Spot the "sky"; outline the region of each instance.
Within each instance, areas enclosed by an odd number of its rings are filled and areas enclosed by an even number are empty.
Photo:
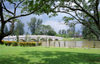
[[[35,15],[31,14],[33,15],[31,15],[19,18],[25,25],[25,28],[24,28],[26,32],[29,31],[27,24],[29,21],[30,23],[30,19],[33,17],[37,17],[35,18],[42,19],[43,20],[43,24],[46,25],[50,25],[58,34],[59,30],[65,29],[65,30],[69,29],[69,26],[64,24],[64,22],[62,18],[65,16],[70,16],[68,14],[60,13],[58,13],[58,16],[52,17],[50,19],[49,15],[45,14],[39,15],[41,16]],[[81,30],[81,26],[82,25],[78,24],[76,26],[76,31]]]
[[[58,13],[58,16],[52,17],[50,19],[49,15],[45,14],[39,15],[40,16],[32,14],[28,16],[21,17],[19,18],[21,21],[22,22],[25,24],[24,30],[26,31],[24,32],[29,32],[30,34],[30,29],[29,31],[27,23],[31,21],[29,20],[33,17],[37,17],[35,18],[42,19],[43,20],[43,24],[46,25],[50,25],[58,34],[59,30],[65,29],[65,30],[69,29],[69,26],[65,25],[63,19],[61,19],[65,16],[70,16],[68,14],[60,13]],[[6,3],[7,8],[12,11],[13,11],[13,7],[10,7],[12,6],[8,3]],[[76,31],[81,30],[81,25],[79,24],[74,27],[76,27]],[[20,9],[18,9],[17,12],[18,16],[20,13]]]

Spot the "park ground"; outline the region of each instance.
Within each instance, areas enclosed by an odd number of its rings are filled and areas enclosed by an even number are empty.
[[[0,45],[0,64],[100,64],[100,49],[88,48],[57,48],[49,47],[51,48],[47,47],[40,47],[42,46],[34,47],[24,47],[16,46],[16,47]]]

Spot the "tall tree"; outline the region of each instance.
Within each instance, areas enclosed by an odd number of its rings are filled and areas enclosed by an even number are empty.
[[[32,34],[35,34],[36,30],[37,29],[41,26],[42,22],[42,20],[40,19],[38,19],[34,17],[32,18],[31,19],[31,20],[28,24],[30,30]]]
[[[73,33],[71,29],[68,29],[67,31],[68,37],[73,37]]]
[[[71,23],[69,24],[70,28],[71,32],[72,30],[73,36],[74,38],[75,34],[75,25],[77,24],[73,23]]]
[[[59,29],[59,34],[67,34],[67,31],[64,29],[60,30]]]
[[[24,33],[24,24],[23,23],[19,21],[19,22],[16,23],[14,32],[15,34],[16,36],[16,34],[21,35],[25,34]]]
[[[14,22],[16,18],[22,17],[30,15],[34,13],[34,14],[38,14],[38,15],[42,13],[49,13],[47,12],[51,10],[49,9],[51,5],[48,4],[52,4],[54,3],[47,1],[49,0],[0,0],[0,20],[1,24],[0,39],[0,44],[3,44],[1,40],[6,36],[10,35],[12,32],[14,28]],[[4,28],[6,23],[7,25],[9,23],[13,24],[11,25],[11,29],[6,33],[4,33]],[[20,14],[16,12],[19,10]],[[48,11],[45,10],[48,9]],[[12,9],[9,9],[10,8]]]

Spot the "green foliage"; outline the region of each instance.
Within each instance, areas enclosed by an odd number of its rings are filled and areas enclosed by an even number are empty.
[[[17,42],[13,42],[12,45],[13,46],[18,46],[18,43]]]
[[[19,44],[18,42],[19,46],[35,46],[37,43],[37,42],[19,42]],[[38,45],[41,45],[41,42],[39,42],[38,41]]]
[[[17,42],[13,41],[1,41],[5,44],[4,45],[9,46],[13,45],[11,46],[17,46],[18,45]]]
[[[21,42],[9,41],[1,41],[5,44],[3,45],[10,46],[35,46],[37,42],[31,41],[33,42]],[[41,42],[38,42],[38,45],[41,45]]]
[[[56,33],[50,25],[42,25],[37,29],[35,34],[44,35],[49,35],[53,36],[57,34]]]
[[[67,31],[63,29],[61,30],[59,30],[59,34],[67,34]]]
[[[47,41],[47,39],[45,38],[41,38],[40,41]]]
[[[68,17],[64,16],[63,19],[64,20],[66,25],[68,25],[69,21],[74,20],[74,18],[72,17]]]
[[[83,28],[82,34],[84,39],[92,40],[96,40],[96,36],[88,29],[90,28],[84,27]]]
[[[34,17],[32,18],[31,19],[31,20],[28,24],[30,30],[32,34],[35,34],[36,33],[36,29],[37,31],[41,25],[43,21],[40,19],[38,19]]]
[[[27,0],[23,2],[22,7],[23,5],[22,12],[28,11],[29,12],[33,12],[31,11],[38,10],[34,12],[34,13],[39,15],[43,13],[47,13],[47,14],[53,11],[54,10],[50,7],[54,4],[54,0],[51,1],[47,0]]]
[[[60,41],[85,41],[85,39],[79,38],[74,38],[76,39],[72,38],[67,38],[69,37],[63,39]]]
[[[47,40],[52,41],[54,41],[50,38]]]
[[[17,21],[15,25],[15,27],[13,31],[12,35],[23,35],[24,33],[24,23],[20,22],[22,21]]]
[[[55,36],[56,34],[57,33],[53,30],[49,30],[51,31],[48,31],[47,35]]]
[[[55,36],[64,37],[65,38],[69,36],[66,34],[58,34]]]

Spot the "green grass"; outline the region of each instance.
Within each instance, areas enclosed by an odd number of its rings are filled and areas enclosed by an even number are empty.
[[[65,38],[61,40],[64,41],[84,41],[86,39],[78,38],[74,38],[76,39],[72,38]]]
[[[52,48],[40,47],[20,47],[16,46],[18,47],[7,46],[7,47],[2,45],[1,47],[0,45],[0,64],[100,64],[100,49],[92,49],[76,48],[54,48],[50,47]]]

